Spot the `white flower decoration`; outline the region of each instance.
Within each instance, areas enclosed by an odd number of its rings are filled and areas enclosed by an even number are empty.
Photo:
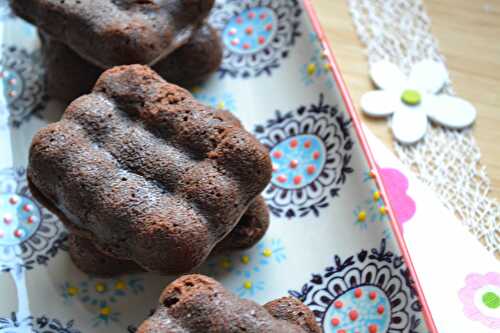
[[[381,90],[366,92],[361,99],[361,108],[366,114],[376,117],[384,117],[393,114],[391,124],[392,130],[396,139],[402,143],[409,144],[416,142],[424,137],[428,126],[427,117],[440,125],[456,129],[464,128],[471,125],[476,117],[476,110],[472,104],[463,99],[444,94],[438,94],[443,87],[447,79],[447,71],[443,64],[435,61],[425,60],[414,65],[408,78],[404,76],[397,66],[387,61],[377,62],[370,67],[370,75],[373,81]]]

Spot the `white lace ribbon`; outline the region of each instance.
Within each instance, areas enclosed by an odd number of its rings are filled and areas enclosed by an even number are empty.
[[[490,180],[484,167],[480,163],[480,151],[469,129],[460,131],[445,129],[441,127],[432,127],[421,142],[408,146],[394,142],[396,152],[399,158],[416,172],[420,179],[436,192],[444,204],[456,214],[476,237],[491,251],[498,256],[500,252],[500,205],[495,199],[488,197],[490,189]],[[444,57],[439,53],[438,43],[430,31],[431,23],[421,0],[348,0],[349,7],[356,30],[360,39],[367,48],[369,64],[384,59],[399,65],[407,74],[413,64],[424,59],[432,59],[445,63]],[[444,93],[454,94],[448,74],[447,84],[444,89]]]

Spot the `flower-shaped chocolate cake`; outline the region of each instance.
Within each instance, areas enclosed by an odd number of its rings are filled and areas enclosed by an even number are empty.
[[[165,289],[160,297],[159,306],[153,315],[139,327],[138,333],[158,333],[162,332],[183,333],[213,332],[222,333],[319,333],[320,329],[317,325],[312,311],[299,301],[290,297],[284,297],[261,306],[252,301],[240,299],[228,291],[218,282],[210,278],[200,275],[186,275],[174,281]]]
[[[219,67],[222,59],[222,46],[217,31],[207,23],[194,31],[188,42],[155,64],[152,68],[165,79],[169,82],[186,87],[190,87],[202,82]],[[40,36],[42,41],[42,52],[43,60],[47,70],[46,82],[48,95],[65,102],[69,102],[82,95],[90,92],[98,77],[105,70],[85,60],[70,48],[62,43],[42,32]]]
[[[69,239],[69,253],[74,264],[82,271],[93,276],[108,277],[124,274],[138,272],[144,270],[134,262],[129,260],[121,260],[103,253],[97,249],[91,240],[70,234]],[[212,253],[217,253],[229,251],[246,249],[253,246],[263,237],[269,226],[269,211],[263,198],[260,195],[249,207],[233,230],[222,241],[217,244]]]
[[[100,67],[107,68],[115,65],[139,63],[152,65],[177,48],[188,41],[192,33],[202,22],[207,16],[213,5],[214,0],[145,0],[138,1],[128,0],[64,0],[11,0],[11,5],[16,14],[37,26],[40,29],[69,46],[82,57]]]
[[[91,94],[82,96],[69,105],[60,121],[40,130],[33,139],[29,157],[28,178],[32,192],[38,200],[58,215],[71,231],[80,236],[92,240],[101,251],[116,258],[134,261],[147,270],[168,273],[185,272],[201,264],[211,251],[235,226],[248,207],[269,182],[271,174],[271,164],[267,149],[242,127],[239,121],[228,112],[213,109],[197,102],[188,91],[166,82],[147,66],[131,65],[113,68],[103,73],[97,82]]]

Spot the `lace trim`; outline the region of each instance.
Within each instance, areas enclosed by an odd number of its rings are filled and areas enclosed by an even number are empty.
[[[481,154],[470,130],[457,131],[433,126],[423,141],[411,146],[404,146],[394,140],[395,150],[399,158],[415,172],[423,182],[436,192],[446,207],[452,210],[477,238],[492,252],[498,256],[500,252],[500,204],[494,199],[487,196],[490,190],[490,180],[484,167],[480,163]],[[413,64],[423,59],[432,59],[445,63],[444,57],[439,53],[437,41],[430,32],[431,22],[421,0],[348,0],[349,8],[358,36],[367,49],[369,64],[385,58],[398,65],[407,74]],[[443,92],[450,94],[455,94],[449,77]]]

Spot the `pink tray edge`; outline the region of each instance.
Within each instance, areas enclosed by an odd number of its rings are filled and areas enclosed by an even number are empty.
[[[340,90],[340,94],[346,106],[347,111],[351,117],[356,134],[360,141],[363,152],[367,160],[370,169],[377,170],[378,168],[371,150],[368,144],[361,125],[361,121],[357,113],[335,58],[330,44],[321,25],[311,0],[303,0],[304,6],[311,21],[314,29],[318,36],[330,64],[332,76]],[[414,282],[417,293],[422,306],[422,311],[427,325],[431,333],[436,333],[438,332],[433,319],[422,288],[417,275],[407,247],[400,229],[390,202],[385,198],[388,198],[385,188],[381,180],[378,172],[375,172],[375,178],[389,213],[391,226],[396,239]]]

